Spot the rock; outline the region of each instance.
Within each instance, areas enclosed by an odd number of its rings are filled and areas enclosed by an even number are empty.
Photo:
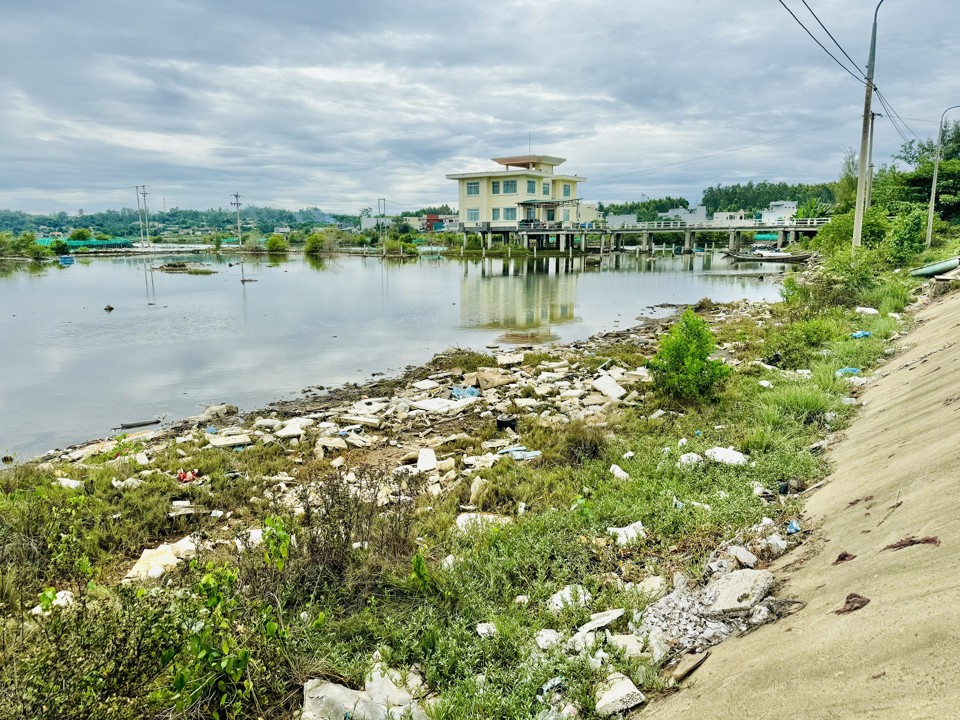
[[[655,626],[650,629],[647,637],[647,641],[652,657],[653,663],[658,663],[670,652],[670,646],[668,637],[666,633],[662,628]]]
[[[621,546],[626,546],[631,544],[637,540],[645,538],[646,534],[642,523],[640,520],[623,527],[607,527],[607,533],[616,537],[616,543]]]
[[[558,631],[551,629],[542,629],[537,634],[535,640],[536,644],[541,650],[545,651],[561,642],[563,636]]]
[[[528,605],[530,601],[529,595],[519,595],[514,599],[514,604],[519,606],[524,607]]]
[[[627,394],[627,391],[611,377],[607,375],[602,375],[591,381],[591,386],[605,396],[613,400],[618,400]]]
[[[143,481],[139,478],[131,478],[133,477],[120,481],[113,477],[111,483],[112,487],[119,489],[134,489],[140,487]]]
[[[610,473],[617,479],[623,481],[629,480],[630,478],[629,474],[624,471],[620,466],[616,464],[612,464],[609,469]]]
[[[540,384],[535,387],[534,391],[538,397],[547,397],[553,395],[557,393],[556,387],[550,384]]]
[[[859,306],[855,308],[855,312],[859,314],[867,316],[878,315],[880,314],[878,310],[874,308],[870,307]]]
[[[479,501],[484,489],[489,485],[488,481],[480,477],[476,477],[471,484],[470,503],[472,505],[478,505]]]
[[[437,469],[437,460],[435,451],[430,448],[424,448],[419,450],[417,464],[417,471],[421,473],[428,473]]]
[[[345,458],[342,456],[338,456],[338,457],[330,461],[330,465],[332,468],[337,469],[345,465]]]
[[[146,453],[141,451],[134,456],[135,461],[141,466],[145,466],[149,465],[151,461]]]
[[[257,418],[253,424],[253,428],[262,428],[272,432],[278,430],[283,426],[283,422],[275,418]]]
[[[572,653],[582,653],[595,645],[597,640],[596,632],[588,632],[584,633],[578,632],[573,635],[567,642],[565,648]]]
[[[768,594],[774,583],[774,576],[767,570],[738,570],[712,579],[706,588],[704,614],[710,617],[720,617],[748,612]]]
[[[625,614],[625,609],[614,609],[608,611],[597,613],[591,615],[591,620],[583,625],[578,629],[578,633],[586,633],[601,629],[621,618]]]
[[[607,635],[607,643],[623,650],[627,657],[632,658],[639,658],[647,654],[643,651],[644,642],[642,638],[631,634],[626,634],[622,635]]]
[[[762,552],[772,558],[776,558],[786,552],[788,546],[786,541],[778,534],[774,533],[764,540],[759,542]]]
[[[348,446],[346,442],[342,437],[336,436],[331,436],[318,438],[316,445],[316,449],[342,450],[347,450]]]
[[[225,417],[237,414],[238,410],[236,406],[225,404],[207,407],[197,418],[199,424],[203,424],[208,423],[216,419]]]
[[[661,409],[659,409],[647,417],[650,420],[657,420],[665,416],[666,412]]]
[[[666,579],[660,576],[652,576],[634,585],[633,590],[642,594],[649,598],[656,600],[664,596],[667,591],[667,583]]]
[[[63,477],[55,480],[54,483],[57,484],[66,489],[82,489],[84,486],[84,482],[77,480]]]
[[[31,609],[30,615],[50,615],[53,607],[68,607],[74,603],[74,594],[70,591],[66,590],[56,591],[55,599],[52,601],[50,610],[44,611],[40,604]]]
[[[729,465],[745,465],[748,461],[747,456],[735,450],[731,447],[726,448],[718,447],[714,447],[705,451],[706,457],[716,462]]]
[[[228,448],[251,445],[253,442],[249,435],[243,434],[230,436],[211,435],[207,438],[210,446],[216,448]]]
[[[683,454],[679,457],[677,465],[680,466],[698,465],[704,463],[703,459],[699,454],[692,452]]]
[[[742,546],[733,545],[726,548],[725,552],[736,560],[742,566],[748,568],[753,568],[757,561],[757,556]]]
[[[381,418],[369,415],[360,415],[353,414],[349,415],[344,415],[336,418],[341,422],[347,425],[360,425],[373,428],[379,428],[382,422]]]
[[[773,383],[767,380],[761,380],[757,383],[762,387],[768,389],[774,388],[773,387]]]
[[[513,374],[503,372],[498,369],[484,368],[477,371],[477,379],[480,389],[484,391],[494,388],[517,383],[517,379]]]
[[[433,380],[429,379],[426,379],[413,383],[412,387],[418,390],[427,391],[435,389],[440,387],[439,383]]]
[[[388,716],[386,707],[373,701],[366,692],[353,690],[337,684],[317,679],[307,681],[304,688],[304,705],[300,720],[326,720],[349,717],[355,720],[387,720]]]
[[[678,683],[684,680],[704,663],[711,653],[707,651],[703,653],[683,655],[672,673],[673,680]]]
[[[471,513],[461,513],[456,520],[456,526],[459,532],[464,533],[475,530],[493,526],[502,526],[512,523],[512,518],[506,516],[489,513]]]
[[[604,718],[609,717],[617,713],[622,713],[637,707],[645,702],[645,697],[636,687],[631,680],[621,673],[615,672],[608,676],[600,685],[597,690],[595,711],[598,716]]]
[[[475,628],[478,635],[483,638],[494,637],[497,633],[497,629],[495,623],[478,623]]]
[[[567,585],[561,590],[551,596],[548,602],[548,608],[555,612],[559,612],[568,607],[587,607],[592,599],[590,593],[581,585]]]
[[[496,358],[498,366],[503,367],[508,367],[522,364],[525,358],[525,353],[522,352],[518,353],[510,353],[498,355]]]

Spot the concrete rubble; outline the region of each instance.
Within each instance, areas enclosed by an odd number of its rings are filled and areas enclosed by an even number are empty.
[[[432,700],[423,679],[415,669],[409,670],[405,675],[394,669],[386,667],[379,659],[379,655],[375,655],[376,663],[366,678],[363,690],[355,690],[339,684],[319,679],[308,680],[304,686],[304,702],[300,720],[328,720],[348,717],[354,720],[386,720],[394,718],[409,718],[413,720],[428,720],[426,708]]]

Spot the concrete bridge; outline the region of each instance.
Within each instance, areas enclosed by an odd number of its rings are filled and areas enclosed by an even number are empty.
[[[465,245],[468,232],[479,233],[484,248],[492,248],[495,236],[505,244],[515,244],[536,250],[558,250],[562,252],[575,248],[585,253],[588,248],[599,248],[600,252],[623,250],[628,243],[640,252],[652,252],[654,236],[662,234],[682,235],[684,253],[692,253],[698,241],[715,245],[726,241],[728,250],[737,251],[741,248],[743,232],[777,233],[777,247],[794,242],[802,235],[813,235],[824,225],[829,222],[831,218],[793,218],[769,223],[759,220],[730,220],[687,223],[680,221],[640,222],[613,227],[575,227],[568,223],[547,223],[524,221],[504,227],[488,223],[464,224],[460,227]]]

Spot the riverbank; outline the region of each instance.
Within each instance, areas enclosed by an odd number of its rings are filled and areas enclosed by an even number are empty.
[[[200,713],[234,706],[236,712],[281,718],[306,702],[316,718],[327,700],[397,706],[383,699],[384,676],[405,707],[431,707],[439,717],[561,717],[575,706],[583,717],[598,717],[671,692],[687,650],[705,650],[720,639],[791,614],[793,606],[769,595],[774,578],[765,567],[790,546],[807,542],[799,515],[802,493],[827,475],[822,439],[843,428],[857,404],[858,385],[836,374],[844,366],[868,367],[898,334],[896,317],[838,311],[799,345],[793,338],[789,306],[760,303],[717,305],[704,300],[696,309],[711,325],[719,355],[734,372],[716,402],[681,406],[655,390],[645,366],[671,327],[661,320],[576,343],[492,355],[454,350],[397,378],[237,416],[225,405],[160,434],[132,434],[5,473],[5,512],[9,518],[50,517],[41,530],[15,525],[27,542],[10,546],[2,600],[8,619],[30,607],[37,589],[50,585],[73,596],[49,594],[37,606],[59,629],[49,653],[31,623],[24,624],[3,663],[8,702],[105,702],[103,692],[83,690],[104,671],[99,654],[79,653],[78,640],[96,626],[95,645],[113,646],[110,700],[146,718],[182,703]],[[63,657],[74,663],[65,688],[46,685]],[[218,620],[187,636],[183,630],[211,612]],[[123,577],[133,586],[157,586],[152,595],[126,594]]]

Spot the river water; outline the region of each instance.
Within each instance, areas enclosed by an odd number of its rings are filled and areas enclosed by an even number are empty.
[[[241,283],[241,268],[231,256],[188,256],[191,262],[206,262],[217,274],[205,276],[167,274],[147,269],[178,257],[83,259],[68,267],[21,268],[0,273],[0,452],[23,460],[51,449],[118,432],[119,424],[159,417],[170,420],[200,413],[205,405],[228,402],[250,411],[278,399],[298,397],[304,387],[366,381],[374,373],[394,374],[450,346],[481,349],[488,345],[534,344],[585,338],[597,332],[630,327],[638,315],[657,316],[657,304],[691,303],[708,296],[716,301],[777,299],[776,266],[745,266],[718,255],[638,257],[623,255],[605,257],[600,267],[586,266],[581,258],[455,260],[447,259],[382,260],[374,257],[340,256],[320,262],[294,255],[285,260],[245,260],[242,274],[255,282]]]

